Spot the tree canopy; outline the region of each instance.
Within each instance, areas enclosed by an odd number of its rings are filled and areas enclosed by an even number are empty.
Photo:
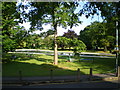
[[[15,2],[2,2],[2,36],[3,42],[2,46],[4,52],[12,51],[17,48],[20,48],[25,47],[25,43],[29,47],[38,47],[42,44],[38,42],[43,42],[42,39],[35,35],[29,35],[27,34],[31,31],[37,30],[41,30],[43,29],[42,25],[45,24],[51,24],[52,28],[48,31],[42,34],[45,36],[46,44],[50,41],[55,42],[49,45],[49,47],[54,46],[54,64],[58,64],[57,48],[58,48],[57,44],[63,48],[67,46],[65,46],[66,44],[70,43],[67,47],[71,48],[73,44],[78,46],[74,47],[75,52],[78,50],[83,50],[82,47],[92,48],[95,47],[104,47],[104,49],[110,48],[114,47],[116,23],[115,24],[116,21],[120,22],[120,2],[87,2],[83,7],[78,13],[75,13],[76,8],[79,7],[79,3],[75,2],[32,2],[25,4],[24,5],[21,1],[17,7]],[[95,22],[88,26],[82,31],[80,32],[79,41],[78,38],[74,39],[74,37],[78,37],[77,36],[74,32],[69,30],[68,32],[64,34],[64,37],[58,37],[59,39],[57,43],[57,28],[58,26],[62,26],[63,28],[67,28],[69,25],[71,30],[73,26],[79,25],[77,24],[82,22],[81,21],[78,16],[85,15],[87,19],[88,17],[93,16],[96,14],[99,14],[98,11],[99,9],[101,12],[101,16],[103,17],[104,21],[103,23]],[[27,31],[22,27],[19,26],[18,23],[22,23],[28,21],[30,22],[31,26],[29,31]],[[36,39],[35,42],[29,42],[29,38],[34,39]],[[54,39],[48,36],[51,35],[54,34]],[[64,47],[58,42],[61,42],[65,44]],[[119,22],[118,27],[119,28],[120,27],[120,23]],[[74,41],[74,43],[72,42],[71,37]],[[25,36],[29,36],[26,39]],[[86,45],[86,47],[83,43],[83,41]],[[82,43],[82,44],[81,45],[78,43]]]
[[[76,8],[78,5],[78,3],[74,2],[31,2],[30,4],[33,8],[34,6],[34,10],[30,10],[28,14],[24,12],[22,12],[23,15],[27,17],[30,22],[31,20],[31,29],[34,30],[36,28],[40,30],[41,28],[42,30],[42,24],[51,24],[52,26],[53,31],[55,32],[54,35],[54,64],[56,64],[57,66],[58,62],[57,49],[57,39],[56,41],[57,35],[57,28],[58,26],[62,26],[63,28],[67,28],[65,27],[70,26],[71,29],[74,25],[78,25],[78,23],[82,23],[81,22],[78,17],[78,14],[75,14],[74,12]],[[25,10],[23,9],[26,9],[26,5],[24,6],[25,5],[20,4],[20,7],[25,6],[21,9]]]
[[[77,38],[77,34],[72,30],[67,30],[69,31],[65,33],[64,32],[63,37],[70,38],[72,39]]]
[[[120,20],[120,1],[118,2],[88,2],[82,7],[85,7],[81,9],[79,13],[81,16],[82,14],[86,15],[87,18],[91,16],[94,16],[95,14],[99,15],[99,11],[101,11],[101,16],[107,20],[111,21],[109,20],[115,20],[115,18],[118,20]]]
[[[114,48],[115,42],[115,32],[110,33],[109,30],[110,29],[106,26],[109,24],[105,23],[93,22],[95,23],[93,23],[85,28],[84,30],[80,32],[80,34],[79,39],[83,41],[87,46],[88,49],[93,49],[91,48],[98,49],[98,47],[104,47],[105,52],[106,51],[108,46],[110,49]]]
[[[17,10],[16,3],[14,2],[2,2],[2,41],[3,41],[2,45],[2,49],[4,49],[1,51],[5,52],[12,51],[16,49],[17,48],[19,48],[20,44],[22,41],[24,37],[27,33],[27,32],[24,28],[19,26],[18,23],[20,23],[20,13],[17,12]]]

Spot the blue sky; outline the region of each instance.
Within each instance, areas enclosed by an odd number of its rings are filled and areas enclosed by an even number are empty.
[[[85,28],[85,27],[89,25],[93,22],[95,21],[99,21],[102,22],[103,21],[101,17],[101,15],[99,15],[99,16],[95,14],[93,18],[91,20],[91,17],[87,18],[83,15],[80,17],[80,19],[82,22],[83,23],[79,24],[79,26],[74,27],[71,29],[75,31],[75,34],[76,32],[78,36],[79,34],[79,32]],[[58,32],[58,36],[60,36],[64,34],[64,32],[67,32],[69,28],[68,26],[67,29],[61,28],[63,27],[59,27],[57,28]],[[43,29],[44,28],[42,31],[38,31],[40,30],[33,32],[38,34],[40,34],[38,33],[45,32],[51,28],[51,27],[50,23],[49,25],[43,25]],[[86,2],[79,2],[80,5],[79,6],[76,10],[75,12],[78,12]],[[26,29],[29,29],[30,26],[29,23],[24,23],[21,25],[25,26]],[[100,11],[99,12],[100,14]]]

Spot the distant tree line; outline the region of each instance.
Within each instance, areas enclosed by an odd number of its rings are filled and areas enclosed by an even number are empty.
[[[48,33],[49,33],[51,32],[43,32],[42,35],[40,34],[31,34],[26,37],[22,43],[21,41],[21,46],[20,48],[39,49],[54,49],[54,35],[52,33],[48,35]],[[67,49],[72,50],[75,52],[80,52],[86,50],[86,45],[80,40],[78,40],[77,35],[74,31],[70,30],[68,30],[68,32],[63,34],[63,36],[58,36],[57,39],[58,49],[62,49],[63,50]],[[70,35],[69,37],[67,36]],[[44,36],[43,34],[44,33]],[[73,36],[74,35],[76,36]]]

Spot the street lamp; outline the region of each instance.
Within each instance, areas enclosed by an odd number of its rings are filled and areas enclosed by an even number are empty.
[[[118,40],[118,21],[116,21],[116,76],[118,76],[118,57],[119,53]]]
[[[118,42],[118,20],[116,20],[116,76],[118,76],[118,60],[119,52],[119,48],[118,45],[119,47]],[[116,15],[117,17],[120,9],[119,7],[117,11],[116,9]]]

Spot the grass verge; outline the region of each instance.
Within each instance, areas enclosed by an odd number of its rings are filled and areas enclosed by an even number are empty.
[[[88,57],[94,60],[90,60],[80,61],[80,58],[84,58],[82,57],[76,58],[72,56],[73,57],[71,57],[73,61],[71,62],[67,62],[67,56],[59,56],[59,64],[57,65],[53,65],[53,56],[47,55],[36,55],[20,54],[14,54],[16,57],[11,59],[11,58],[13,55],[13,54],[7,54],[7,56],[3,56],[3,60],[8,60],[6,64],[6,62],[2,63],[2,75],[5,76],[19,76],[19,72],[21,69],[23,77],[24,76],[50,76],[51,70],[52,68],[53,72],[53,75],[57,76],[62,75],[77,75],[77,69],[80,68],[81,74],[89,74],[89,68],[93,68],[93,74],[98,73],[114,73],[115,63],[115,59],[113,58],[94,58]],[[86,58],[88,58],[87,56]]]

